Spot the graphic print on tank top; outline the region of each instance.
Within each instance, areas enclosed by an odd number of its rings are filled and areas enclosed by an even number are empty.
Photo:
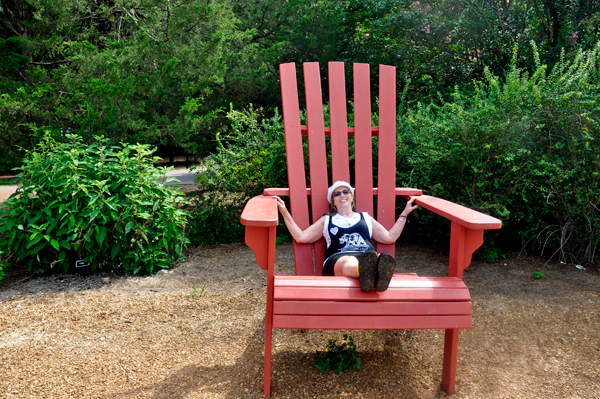
[[[359,251],[362,252],[369,250],[370,248],[369,244],[365,240],[359,233],[353,233],[351,234],[345,234],[339,238],[339,242],[342,246],[339,252]]]

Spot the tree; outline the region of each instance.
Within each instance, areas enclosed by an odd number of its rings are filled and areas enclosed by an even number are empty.
[[[139,142],[182,148],[190,152],[209,152],[212,145],[211,122],[220,103],[217,97],[227,70],[223,57],[224,49],[240,38],[233,30],[235,17],[225,2],[190,0],[171,1],[147,0],[126,1],[122,0],[3,0],[1,9],[2,23],[0,49],[13,55],[9,73],[4,73],[0,82],[0,135],[2,141],[0,170],[18,164],[21,155],[17,147],[32,148],[44,131],[51,131],[56,138],[67,133],[77,133],[87,140],[101,133],[113,142]]]

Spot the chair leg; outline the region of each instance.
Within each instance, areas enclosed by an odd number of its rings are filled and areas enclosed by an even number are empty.
[[[271,361],[272,333],[272,328],[270,325],[266,325],[265,332],[265,343],[264,366],[264,381],[263,392],[266,397],[270,396],[271,382]]]
[[[446,329],[445,334],[444,355],[443,359],[442,382],[442,389],[448,394],[453,394],[456,390],[455,383],[456,379],[457,359],[458,342],[459,334],[459,329]]]

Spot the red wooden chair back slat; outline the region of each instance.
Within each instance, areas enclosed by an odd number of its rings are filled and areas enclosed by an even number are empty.
[[[288,179],[290,191],[290,206],[292,216],[301,229],[305,229],[310,225],[306,187],[306,174],[304,162],[299,106],[296,72],[295,63],[289,63],[280,65],[282,100],[282,111],[284,122],[286,153],[288,169]],[[313,275],[312,244],[300,244],[294,241],[294,251],[296,275]]]
[[[332,183],[336,181],[350,181],[348,134],[348,129],[346,105],[347,104],[346,95],[345,80],[344,63],[340,62],[329,62],[329,82],[330,104],[331,147],[332,169]]]
[[[394,67],[381,65],[379,69],[379,126],[378,149],[378,189],[377,206],[377,219],[387,230],[391,229],[395,222],[395,198],[396,150],[396,72]],[[377,243],[377,248],[378,252],[387,252],[395,257],[395,243],[388,244]]]
[[[354,107],[355,129],[355,194],[356,208],[358,212],[368,212],[373,216],[373,177],[372,166],[373,162],[372,149],[371,120],[370,74],[368,64],[353,64],[354,80]]]
[[[309,162],[311,194],[312,215],[313,223],[329,210],[328,201],[326,203],[328,187],[327,158],[325,140],[323,105],[319,65],[317,62],[303,63],[306,97],[306,103],[308,138]],[[322,268],[324,260],[325,244],[324,240],[320,240],[314,243],[315,275],[322,275]]]

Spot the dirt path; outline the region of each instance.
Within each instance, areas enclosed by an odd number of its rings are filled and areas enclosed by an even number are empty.
[[[0,398],[261,398],[264,331],[265,273],[256,266],[252,252],[242,244],[197,248],[173,272],[145,278],[126,278],[109,275],[82,276],[58,276],[18,282],[28,276],[17,271],[10,272],[0,290]],[[460,332],[457,398],[600,398],[600,333],[600,271],[590,268],[586,270],[551,262],[544,268],[544,260],[528,256],[520,259],[508,258],[494,264],[475,262],[465,271],[465,281],[470,288],[473,302],[473,329]],[[272,398],[435,398],[447,396],[440,389],[443,334],[440,330],[391,331],[349,331],[358,347],[363,370],[336,374],[319,372],[314,366],[315,350],[324,350],[329,339],[341,340],[343,331],[276,330],[274,334]],[[399,269],[431,276],[445,274],[446,256],[408,245],[398,245]],[[290,273],[294,265],[291,244],[277,247],[277,272]],[[544,272],[544,279],[532,278],[535,271]]]

